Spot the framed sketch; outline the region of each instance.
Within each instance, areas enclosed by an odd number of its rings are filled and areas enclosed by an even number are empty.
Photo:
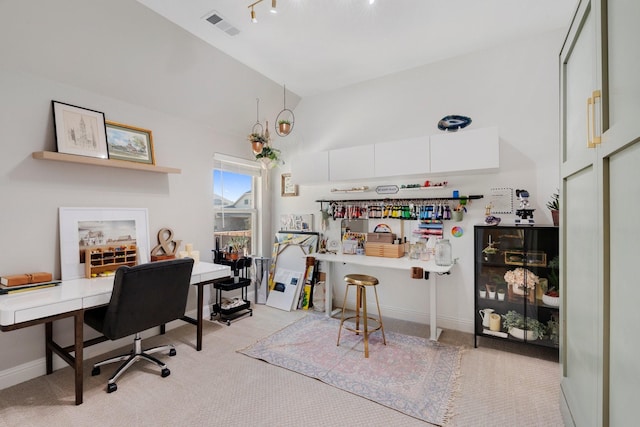
[[[84,256],[85,250],[93,247],[107,245],[137,245],[138,264],[149,262],[149,252],[148,213],[146,208],[88,208],[60,207],[59,212],[61,264],[61,276],[62,280],[76,279],[85,277],[85,264]]]
[[[111,121],[106,121],[106,128],[108,152],[110,159],[130,161],[155,165],[152,134],[151,130],[144,129]]]
[[[298,196],[298,186],[292,183],[291,174],[287,173],[281,175],[281,196],[285,197],[288,196]]]
[[[58,152],[62,153],[86,156],[100,158],[108,158],[107,144],[104,113],[67,104],[56,101],[52,101],[53,114],[57,148]]]

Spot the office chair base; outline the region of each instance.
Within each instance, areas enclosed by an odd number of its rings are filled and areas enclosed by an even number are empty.
[[[158,346],[142,351],[141,346],[141,337],[137,333],[133,345],[133,349],[130,353],[117,356],[94,364],[91,374],[93,376],[99,375],[101,366],[116,362],[125,361],[113,374],[108,381],[107,388],[107,392],[111,393],[117,390],[116,381],[123,373],[137,361],[142,360],[155,364],[161,368],[161,377],[165,378],[170,375],[170,371],[165,364],[150,354],[166,350],[169,350],[169,356],[176,356],[176,351],[173,345]]]

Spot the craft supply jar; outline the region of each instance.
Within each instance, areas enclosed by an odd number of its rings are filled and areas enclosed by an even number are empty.
[[[435,250],[435,261],[436,265],[441,266],[450,266],[452,263],[452,248],[450,243],[448,239],[441,239],[436,243]]]

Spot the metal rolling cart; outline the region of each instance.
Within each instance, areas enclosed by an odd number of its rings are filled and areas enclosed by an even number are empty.
[[[241,258],[236,260],[219,260],[218,263],[230,266],[233,273],[233,277],[222,282],[213,284],[215,291],[215,302],[212,306],[211,315],[211,320],[217,319],[220,323],[226,323],[228,327],[232,321],[239,319],[247,315],[252,316],[252,310],[250,301],[248,299],[248,287],[252,284],[249,275],[252,259],[250,258]],[[241,289],[241,296],[232,300],[223,300],[222,293],[231,291]]]

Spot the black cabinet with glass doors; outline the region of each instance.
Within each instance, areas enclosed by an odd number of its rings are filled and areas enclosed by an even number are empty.
[[[551,226],[493,226],[477,225],[474,230],[475,264],[475,329],[474,344],[477,348],[478,337],[521,342],[526,344],[557,348],[559,344],[559,273],[558,264],[559,242],[558,228]]]

